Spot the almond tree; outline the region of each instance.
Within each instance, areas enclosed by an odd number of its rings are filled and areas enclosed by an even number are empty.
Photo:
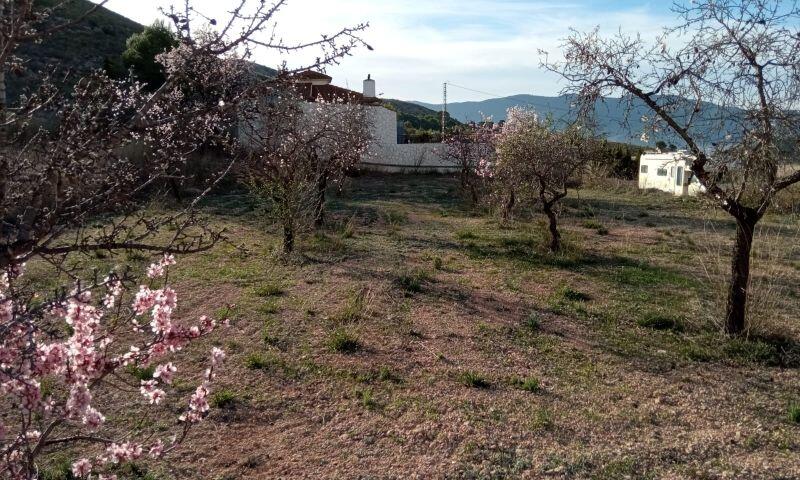
[[[546,67],[564,77],[569,85],[565,93],[577,94],[584,113],[592,112],[597,101],[606,96],[619,95],[632,107],[646,108],[650,113],[642,118],[652,130],[674,134],[693,155],[692,173],[719,207],[732,216],[736,226],[724,329],[728,334],[737,335],[746,331],[746,307],[750,277],[750,257],[755,227],[767,212],[778,193],[800,181],[798,149],[800,85],[800,39],[797,26],[800,21],[800,8],[797,3],[772,0],[707,0],[674,7],[681,26],[667,29],[653,42],[620,33],[611,38],[601,37],[597,31],[571,34],[564,46],[564,62],[545,62]]]
[[[175,292],[166,285],[166,272],[174,260],[171,255],[205,251],[224,238],[224,232],[211,227],[196,210],[197,204],[234,164],[234,157],[198,197],[165,214],[149,214],[140,206],[157,195],[162,181],[179,175],[192,153],[202,146],[216,145],[235,153],[238,139],[230,133],[240,110],[275,80],[255,76],[249,57],[255,48],[289,53],[309,48],[322,50],[318,58],[304,69],[335,63],[363,43],[358,36],[364,24],[300,44],[288,45],[276,39],[276,14],[286,1],[237,0],[226,19],[213,19],[201,14],[186,0],[182,8],[164,12],[178,34],[179,46],[157,58],[165,72],[165,82],[151,93],[133,79],[113,80],[100,71],[72,80],[72,87],[55,82],[42,72],[43,81],[11,105],[0,105],[0,241],[0,478],[37,479],[42,457],[61,450],[85,452],[73,465],[74,476],[109,475],[116,463],[137,459],[147,451],[157,459],[177,446],[193,424],[207,414],[208,382],[214,374],[213,366],[190,399],[174,439],[137,438],[131,424],[105,428],[99,400],[115,390],[127,391],[125,367],[155,367],[154,378],[135,386],[150,405],[160,404],[176,367],[171,360],[185,343],[210,332],[215,322],[203,316],[194,326],[173,316],[177,304]],[[23,42],[44,40],[53,30],[42,30],[42,21],[54,11],[29,0],[1,0],[0,5],[0,72],[25,67],[25,60],[14,56]],[[149,279],[142,282],[117,254],[123,251],[151,252],[162,257],[147,270]],[[91,257],[102,251],[123,263],[105,276],[92,269]],[[24,274],[26,262],[36,263],[36,270],[59,284],[53,289]],[[214,349],[211,366],[218,364],[225,353]],[[64,0],[52,8],[67,6],[71,1]],[[134,397],[122,408],[135,407]]]
[[[445,148],[445,158],[459,169],[460,188],[464,194],[468,193],[474,206],[479,204],[481,187],[485,169],[493,162],[496,151],[495,140],[499,130],[491,121],[487,120],[477,124],[470,124],[455,128],[444,140]]]
[[[322,222],[324,215],[325,192],[330,182],[338,180],[360,161],[368,146],[371,133],[364,105],[348,103],[344,100],[304,102],[288,81],[283,87],[273,88],[264,94],[261,101],[253,102],[241,117],[242,143],[242,163],[240,175],[254,193],[268,203],[268,212],[283,230],[283,253],[291,253],[294,249],[297,230],[313,221],[318,224]]]
[[[562,248],[561,236],[557,226],[558,214],[557,209],[560,201],[567,196],[569,181],[579,175],[586,163],[600,152],[599,143],[584,134],[580,127],[572,126],[561,132],[554,130],[551,120],[541,120],[534,111],[518,107],[514,107],[508,110],[507,119],[497,143],[497,162],[493,169],[495,181],[501,190],[513,192],[512,197],[516,202],[523,201],[539,204],[543,212],[548,217],[550,238],[549,247],[550,251],[557,252]]]

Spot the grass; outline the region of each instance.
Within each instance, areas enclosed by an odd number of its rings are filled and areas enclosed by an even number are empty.
[[[210,405],[215,408],[219,408],[223,409],[232,407],[237,403],[238,399],[237,394],[233,391],[229,389],[224,388],[220,390],[212,393],[210,401]]]
[[[788,407],[788,419],[791,423],[796,424],[800,424],[800,402],[791,402]]]
[[[326,342],[328,349],[333,352],[337,353],[352,354],[363,348],[357,336],[348,330],[343,328],[336,328],[329,336]]]
[[[223,346],[229,357],[212,386],[212,404],[223,407],[191,432],[190,443],[217,437],[225,446],[199,466],[192,455],[171,456],[170,469],[188,478],[252,476],[251,462],[262,477],[326,476],[344,478],[363,476],[455,478],[716,478],[725,473],[757,479],[795,476],[800,380],[796,373],[800,332],[800,297],[791,290],[800,283],[800,251],[790,235],[778,237],[773,262],[785,287],[776,291],[772,323],[781,330],[737,340],[724,337],[707,318],[721,315],[712,308],[703,275],[704,241],[729,245],[733,233],[724,214],[701,204],[657,194],[589,189],[568,196],[560,224],[567,251],[553,256],[542,245],[548,234],[538,214],[523,208],[508,222],[461,204],[455,181],[441,176],[365,176],[345,180],[341,194],[331,194],[327,229],[298,239],[303,255],[289,261],[273,255],[280,238],[234,195],[210,199],[213,225],[226,228],[243,250],[220,244],[202,255],[183,256],[170,276],[180,299],[175,318],[188,323],[201,314],[231,317],[232,325],[184,349],[175,360],[180,374],[163,407],[169,412],[182,410],[205,366],[211,345]],[[763,222],[799,228],[797,216],[767,215]],[[137,427],[156,437],[171,424],[152,422]],[[132,370],[121,379],[134,385],[149,374]],[[256,461],[265,444],[280,462]],[[90,258],[98,268],[126,259]],[[766,275],[762,252],[753,274]],[[141,411],[110,408],[138,420]],[[710,220],[724,225],[702,237]],[[121,413],[109,413],[109,421],[122,425]],[[58,393],[59,386],[44,382],[41,389]],[[731,442],[731,432],[741,432],[742,441]],[[613,234],[602,238],[599,228],[609,228]],[[741,470],[756,464],[763,470]],[[39,267],[29,264],[32,278]]]
[[[425,269],[418,268],[413,269],[402,269],[396,274],[395,281],[398,286],[407,293],[420,293],[423,291],[425,283],[430,282],[432,278]]]
[[[458,377],[459,382],[463,385],[471,388],[486,389],[490,388],[491,384],[480,373],[473,371],[464,371],[459,374]]]
[[[684,328],[683,323],[680,319],[661,314],[648,314],[637,320],[638,325],[647,328],[658,330],[668,330],[678,332],[683,331]]]
[[[542,389],[539,379],[531,377],[530,378],[520,379],[515,379],[513,383],[521,390],[532,393],[541,393]]]
[[[253,288],[253,294],[259,297],[272,297],[281,295],[284,293],[285,289],[284,285],[280,283],[276,282],[266,282]]]

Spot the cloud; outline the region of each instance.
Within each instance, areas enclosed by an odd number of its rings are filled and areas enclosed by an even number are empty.
[[[277,31],[286,42],[315,40],[323,33],[332,33],[343,27],[369,21],[370,27],[363,37],[375,50],[362,49],[328,70],[337,84],[359,90],[362,81],[369,72],[378,81],[378,89],[385,97],[440,102],[443,81],[448,81],[482,91],[503,95],[525,93],[555,95],[561,88],[556,77],[539,69],[539,49],[557,54],[561,40],[568,35],[569,29],[588,30],[597,26],[610,33],[619,29],[652,31],[669,20],[666,1],[653,6],[646,3],[573,1],[564,3],[538,0],[440,0],[436,2],[413,0],[290,0],[277,16]],[[169,0],[110,0],[110,8],[146,24],[158,17],[157,7],[169,5]],[[273,53],[256,52],[256,60],[273,67],[284,60],[295,66],[312,60],[316,52],[286,57]],[[223,19],[225,7],[230,7],[230,0],[195,0],[199,10]],[[453,88],[450,101],[483,99],[488,96]]]

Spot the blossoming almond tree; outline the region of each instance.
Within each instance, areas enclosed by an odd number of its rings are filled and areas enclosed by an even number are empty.
[[[148,269],[149,283],[141,286],[131,300],[125,296],[130,279],[126,272],[114,272],[103,280],[85,283],[77,282],[72,290],[42,303],[32,303],[21,293],[26,289],[23,264],[6,269],[0,277],[0,403],[0,472],[4,478],[21,479],[37,478],[38,460],[46,454],[79,446],[83,456],[73,463],[73,475],[82,478],[92,473],[104,474],[121,462],[133,461],[145,455],[156,459],[176,448],[185,438],[190,428],[205,417],[209,409],[207,399],[211,382],[225,354],[215,347],[210,353],[210,365],[177,422],[175,432],[149,433],[137,439],[136,431],[106,426],[106,416],[96,403],[112,389],[127,388],[140,391],[140,404],[159,405],[164,401],[178,369],[172,358],[190,341],[210,333],[217,323],[204,315],[193,326],[176,321],[173,316],[177,306],[177,294],[165,281],[169,267],[175,263],[174,257],[167,255]],[[144,368],[154,366],[153,376],[136,384],[122,371],[124,367]]]
[[[498,157],[495,169],[495,177],[500,188],[512,192],[517,200],[537,201],[548,218],[550,239],[549,249],[555,253],[561,249],[561,236],[557,226],[557,205],[567,195],[569,181],[577,176],[589,160],[600,154],[599,142],[585,135],[583,130],[578,126],[572,126],[561,132],[555,130],[550,120],[541,120],[534,111],[519,107],[508,109],[507,118],[498,142]]]
[[[72,82],[72,88],[47,79],[19,99],[0,103],[0,336],[0,478],[36,479],[43,456],[60,450],[85,452],[73,465],[74,476],[113,475],[114,465],[147,455],[158,458],[175,448],[207,413],[210,383],[225,353],[212,349],[210,366],[170,435],[136,437],[133,426],[116,417],[111,427],[105,417],[113,397],[124,409],[144,404],[155,412],[171,399],[169,386],[179,369],[179,353],[186,343],[211,332],[216,322],[204,316],[192,324],[176,320],[177,294],[165,283],[173,254],[205,251],[223,238],[223,232],[213,228],[196,212],[197,203],[233,165],[233,159],[196,199],[164,214],[151,214],[140,207],[155,195],[161,181],[179,174],[194,150],[212,143],[234,151],[237,139],[229,132],[242,104],[257,97],[273,79],[256,76],[248,59],[255,48],[290,53],[308,48],[322,49],[322,54],[306,68],[335,63],[363,42],[357,36],[366,26],[362,24],[303,44],[287,45],[275,37],[275,16],[286,1],[236,0],[227,19],[211,19],[194,8],[191,1],[165,12],[179,36],[179,46],[159,57],[167,80],[152,93],[131,79],[115,81],[98,71]],[[29,0],[0,1],[0,73],[26,64],[14,55],[21,42],[47,40],[41,23],[54,11]],[[148,269],[149,280],[141,283],[119,252],[156,252],[166,255]],[[101,253],[123,263],[105,278],[99,278],[92,266],[91,256]],[[133,385],[123,368],[154,366],[153,376]],[[35,264],[37,275],[25,275],[25,264]],[[41,284],[42,275],[58,283],[55,288]],[[49,3],[56,9],[68,6],[71,0]],[[114,395],[131,389],[137,391],[136,397]],[[139,157],[129,152],[136,149],[144,151]]]
[[[242,160],[241,176],[253,192],[268,203],[269,213],[283,228],[283,251],[288,254],[293,251],[297,230],[310,222],[312,215],[315,223],[320,224],[324,217],[325,190],[332,181],[337,181],[360,161],[362,155],[366,153],[370,138],[369,120],[364,106],[341,98],[328,101],[304,102],[294,91],[290,82],[282,87],[269,89],[261,101],[253,102],[241,117],[242,141]]]
[[[755,227],[767,212],[778,193],[800,182],[800,115],[797,110],[800,99],[800,45],[797,30],[800,8],[797,3],[772,0],[714,0],[677,4],[674,9],[680,25],[665,30],[654,42],[621,33],[606,39],[596,31],[585,33],[574,32],[564,44],[564,61],[544,62],[547,68],[562,75],[568,83],[566,94],[574,94],[584,113],[590,113],[604,96],[622,95],[624,103],[642,105],[649,113],[641,119],[650,129],[670,132],[680,140],[694,157],[691,170],[711,198],[736,221],[736,234],[731,259],[731,274],[723,329],[732,336],[746,332],[746,309],[750,276],[750,258]]]
[[[491,170],[490,167],[494,161],[496,150],[496,140],[500,129],[494,123],[488,119],[477,124],[470,124],[458,127],[448,134],[444,140],[445,151],[443,156],[459,169],[460,187],[463,193],[468,193],[474,206],[480,201],[481,184]]]

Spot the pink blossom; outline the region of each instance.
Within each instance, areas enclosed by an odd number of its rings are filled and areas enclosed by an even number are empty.
[[[72,464],[72,472],[74,476],[81,478],[86,477],[91,473],[92,469],[92,465],[90,461],[86,458],[82,458]]]
[[[142,449],[141,445],[130,442],[124,442],[126,443],[119,444],[115,443],[106,448],[106,458],[108,462],[115,464],[126,462],[138,459],[142,454]]]
[[[163,455],[164,445],[161,439],[157,439],[151,446],[148,452],[151,457],[155,458],[159,458]]]
[[[155,303],[155,293],[147,287],[142,285],[136,295],[133,304],[133,308],[137,315],[141,315],[151,308],[152,308]]]
[[[154,380],[141,380],[140,392],[145,398],[149,400],[150,404],[160,404],[165,396],[165,392],[162,390],[157,388],[157,382]]]
[[[171,384],[173,379],[174,374],[177,370],[177,367],[171,362],[162,365],[158,365],[155,369],[153,377],[157,378],[166,384]]]
[[[217,366],[222,363],[226,356],[225,352],[221,349],[217,347],[212,348],[211,356],[212,366],[216,367]]]

